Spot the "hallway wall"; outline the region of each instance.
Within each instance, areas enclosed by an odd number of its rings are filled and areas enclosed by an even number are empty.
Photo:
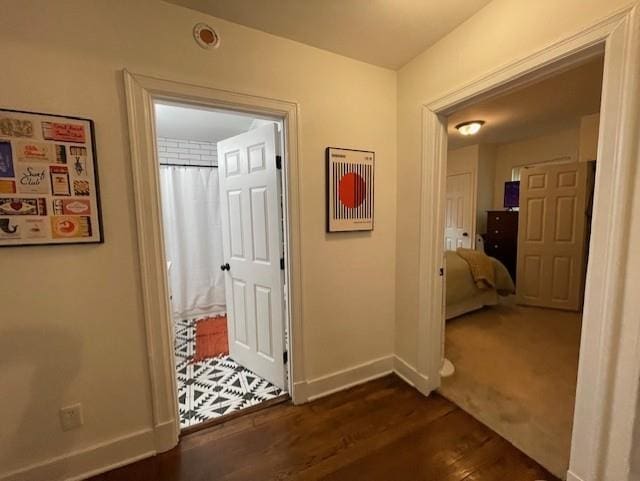
[[[301,194],[304,357],[306,371],[296,381],[319,378],[393,353],[395,290],[396,150],[396,73],[156,0],[25,0],[4,5],[0,19],[3,68],[0,101],[1,107],[89,117],[94,120],[103,209],[105,241],[104,245],[3,248],[0,263],[3,274],[0,279],[3,303],[0,327],[0,478],[19,469],[36,469],[10,479],[60,479],[153,451],[150,393],[142,302],[127,119],[122,70],[189,83],[297,102],[299,106],[299,153],[302,179]],[[376,227],[372,233],[325,234],[324,149],[327,145],[376,151]],[[73,431],[61,432],[57,409],[76,402],[84,404],[84,427]],[[223,41],[219,49],[205,50],[196,45],[191,32],[197,22],[205,22],[217,29]]]

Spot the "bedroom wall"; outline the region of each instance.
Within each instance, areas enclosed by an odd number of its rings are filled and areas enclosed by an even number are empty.
[[[396,335],[396,354],[414,366],[417,359],[417,329],[418,269],[416,260],[419,256],[419,224],[414,220],[419,216],[420,196],[419,184],[420,180],[421,118],[421,106],[473,81],[502,66],[508,64],[542,49],[549,44],[572,34],[634,2],[626,0],[541,0],[534,2],[523,2],[519,0],[493,0],[490,4],[398,71],[398,211],[397,234]]]
[[[537,163],[552,161],[569,161],[574,162],[578,161],[579,141],[579,128],[576,127],[521,141],[496,145],[495,172],[493,200],[493,209],[503,209],[504,189],[504,182],[512,180],[512,169]]]
[[[496,164],[497,146],[493,144],[480,144],[478,154],[477,197],[476,234],[482,234],[486,233],[487,219],[487,211],[493,209],[494,188],[496,173]]]
[[[581,117],[580,122],[579,145],[579,161],[583,162],[597,160],[598,139],[600,116],[599,112],[594,114]]]
[[[4,5],[0,19],[0,40],[3,62],[0,107],[83,116],[95,120],[104,219],[105,245],[8,248],[2,250],[0,349],[0,479],[60,479],[81,471],[115,463],[152,451],[150,391],[138,265],[138,252],[122,69],[151,76],[298,102],[300,107],[300,134],[304,356],[307,379],[313,379],[391,356],[394,348],[396,175],[396,73],[155,0],[57,0],[25,0]],[[374,232],[332,235],[325,234],[324,149],[328,145],[376,151],[376,216]],[[61,432],[57,409],[75,401],[84,404],[84,427],[73,431]],[[221,34],[221,48],[207,51],[195,45],[191,32],[195,22],[208,22]],[[29,472],[6,477],[10,472],[43,464],[50,467],[46,477]]]
[[[448,150],[447,157],[447,175],[462,173],[467,172],[475,173],[477,168],[478,150],[478,145],[472,145],[470,146]]]
[[[476,197],[474,201],[475,234],[480,234],[486,231],[487,210],[493,209],[493,199],[495,176],[495,167],[496,147],[492,144],[477,144],[469,146],[448,150],[447,155],[447,175],[468,172],[472,174],[472,181]]]

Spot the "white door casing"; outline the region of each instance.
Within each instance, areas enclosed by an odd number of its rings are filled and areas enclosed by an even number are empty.
[[[446,182],[445,232],[445,250],[455,250],[458,248],[471,248],[473,244],[472,242],[473,224],[473,205],[472,198],[473,190],[471,173],[467,172],[463,173],[447,175]]]
[[[285,389],[284,340],[284,300],[283,296],[284,272],[281,268],[283,249],[280,175],[276,165],[276,157],[279,144],[279,136],[276,124],[269,124],[231,138],[218,142],[218,156],[223,234],[223,246],[225,262],[228,266],[225,277],[230,356],[238,363],[281,388]]]
[[[517,287],[518,302],[522,304],[578,311],[582,308],[584,278],[586,263],[585,254],[586,232],[586,204],[590,170],[587,163],[575,162],[526,168],[521,171],[520,190],[520,212],[518,240]]]
[[[285,100],[251,95],[199,85],[189,84],[123,71],[123,75],[126,95],[136,216],[140,274],[149,377],[149,388],[152,424],[152,436],[145,435],[144,451],[150,454],[166,451],[176,446],[179,440],[180,428],[175,371],[174,346],[172,339],[174,329],[169,300],[166,263],[160,206],[159,172],[153,114],[155,102],[160,101],[191,104],[217,109],[230,109],[259,116],[280,119],[282,123],[282,164],[285,249],[286,302],[287,344],[290,350],[288,364],[288,389],[295,405],[308,401],[306,386],[301,274],[302,248],[301,236],[299,142],[299,103]]]

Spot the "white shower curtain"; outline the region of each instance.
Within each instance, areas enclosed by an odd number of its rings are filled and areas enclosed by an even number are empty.
[[[216,168],[161,166],[160,174],[166,257],[169,264],[169,280],[172,298],[172,307],[174,319],[186,319],[224,313],[226,309],[225,304],[224,275],[220,268],[223,261],[222,234],[220,212],[218,173]]]

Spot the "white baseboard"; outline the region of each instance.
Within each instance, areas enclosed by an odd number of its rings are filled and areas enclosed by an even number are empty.
[[[14,471],[0,475],[0,481],[31,481],[35,480],[60,481],[78,481],[129,464],[172,448],[177,444],[177,434],[174,420],[157,425],[155,430],[151,428],[143,430],[61,456]],[[432,390],[428,377],[421,374],[403,359],[394,355],[388,355],[374,360],[307,381],[295,382],[293,388],[293,399],[296,404],[312,401],[395,372],[399,377],[422,393],[426,395]],[[569,481],[583,481],[575,476]]]
[[[18,470],[0,475],[0,481],[31,481],[36,480],[59,481],[79,481],[91,476],[96,475],[156,454],[154,430],[150,428],[142,430],[79,450],[22,468]],[[167,430],[165,426],[161,426],[160,430]]]
[[[427,395],[434,389],[428,376],[421,374],[412,366],[403,359],[396,355],[393,362],[394,371],[400,378],[417,389],[422,394]]]
[[[176,419],[172,419],[156,425],[154,432],[155,450],[158,453],[164,452],[173,448],[178,444],[180,432],[180,428]]]
[[[307,387],[307,381],[301,381],[293,383],[291,396],[292,400],[295,405],[303,404],[308,402]]]
[[[389,374],[393,372],[394,359],[394,355],[389,355],[320,377],[306,381],[306,385],[302,388],[301,383],[296,383],[297,388],[301,388],[307,401],[311,401],[369,381]]]
[[[394,355],[389,355],[317,378],[306,381],[295,382],[293,386],[293,400],[295,404],[302,404],[349,388],[389,374],[394,373],[407,383],[415,388],[424,395],[428,395],[434,388],[428,377],[417,372],[417,370],[403,359]]]
[[[581,478],[574,474],[570,471],[568,471],[566,480],[569,481],[583,481]]]

